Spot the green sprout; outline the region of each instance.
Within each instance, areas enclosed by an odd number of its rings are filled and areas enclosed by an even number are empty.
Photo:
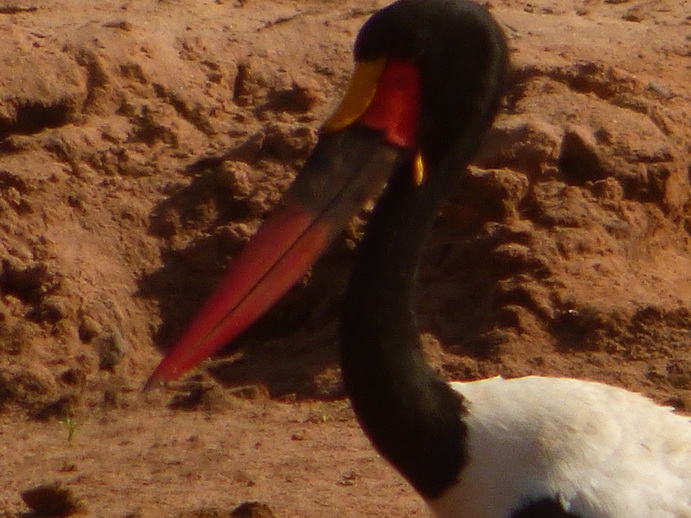
[[[76,434],[77,428],[76,420],[69,415],[66,416],[58,422],[63,426],[64,426],[67,431],[67,440],[69,445],[72,445],[73,440]]]

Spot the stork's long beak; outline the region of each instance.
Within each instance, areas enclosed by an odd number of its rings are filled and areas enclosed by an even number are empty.
[[[381,60],[356,67],[350,86],[341,105],[323,127],[319,141],[298,176],[276,208],[235,260],[215,291],[150,377],[147,387],[176,378],[210,356],[236,337],[272,306],[290,287],[296,283],[365,202],[378,193],[394,170],[412,159],[419,90],[416,73],[412,72],[412,82],[404,96],[400,94],[400,77],[393,95],[390,90],[391,74],[399,69]]]

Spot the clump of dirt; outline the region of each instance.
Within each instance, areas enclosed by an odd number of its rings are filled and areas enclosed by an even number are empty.
[[[259,502],[244,502],[232,511],[226,511],[210,508],[188,511],[180,514],[177,518],[275,518],[274,514],[268,506]]]
[[[237,507],[231,515],[234,518],[274,518],[274,514],[268,506],[264,504],[256,502],[246,502]]]
[[[71,489],[58,482],[46,484],[23,491],[21,495],[23,500],[26,504],[37,517],[66,517],[84,511],[83,503],[76,497]]]

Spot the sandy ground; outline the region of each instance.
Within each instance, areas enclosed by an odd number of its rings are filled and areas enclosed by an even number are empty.
[[[266,506],[252,516],[303,517],[430,516],[418,498],[374,452],[357,427],[340,383],[337,359],[337,306],[362,222],[356,222],[306,278],[228,352],[172,387],[143,396],[140,389],[165,348],[180,331],[300,167],[316,139],[316,129],[343,92],[351,66],[350,46],[361,23],[386,1],[145,0],[1,0],[0,13],[0,517],[34,516],[28,506],[65,505],[66,513],[98,517],[182,517],[251,516],[236,507],[254,500]],[[636,390],[686,413],[691,413],[691,94],[691,7],[687,1],[495,0],[489,6],[505,28],[512,51],[513,72],[506,102],[472,169],[441,212],[421,274],[419,318],[430,363],[449,379],[545,374],[594,379]],[[58,484],[32,500],[30,490],[43,484]]]

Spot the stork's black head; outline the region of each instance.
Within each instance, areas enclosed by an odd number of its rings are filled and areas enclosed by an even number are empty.
[[[373,15],[363,26],[356,40],[354,55],[356,61],[370,61],[379,59],[409,61],[415,65],[419,72],[421,90],[419,125],[417,135],[419,146],[428,161],[435,162],[448,154],[449,163],[461,163],[467,161],[479,138],[491,122],[503,92],[507,55],[505,39],[502,31],[484,7],[471,2],[452,0],[400,0]]]

